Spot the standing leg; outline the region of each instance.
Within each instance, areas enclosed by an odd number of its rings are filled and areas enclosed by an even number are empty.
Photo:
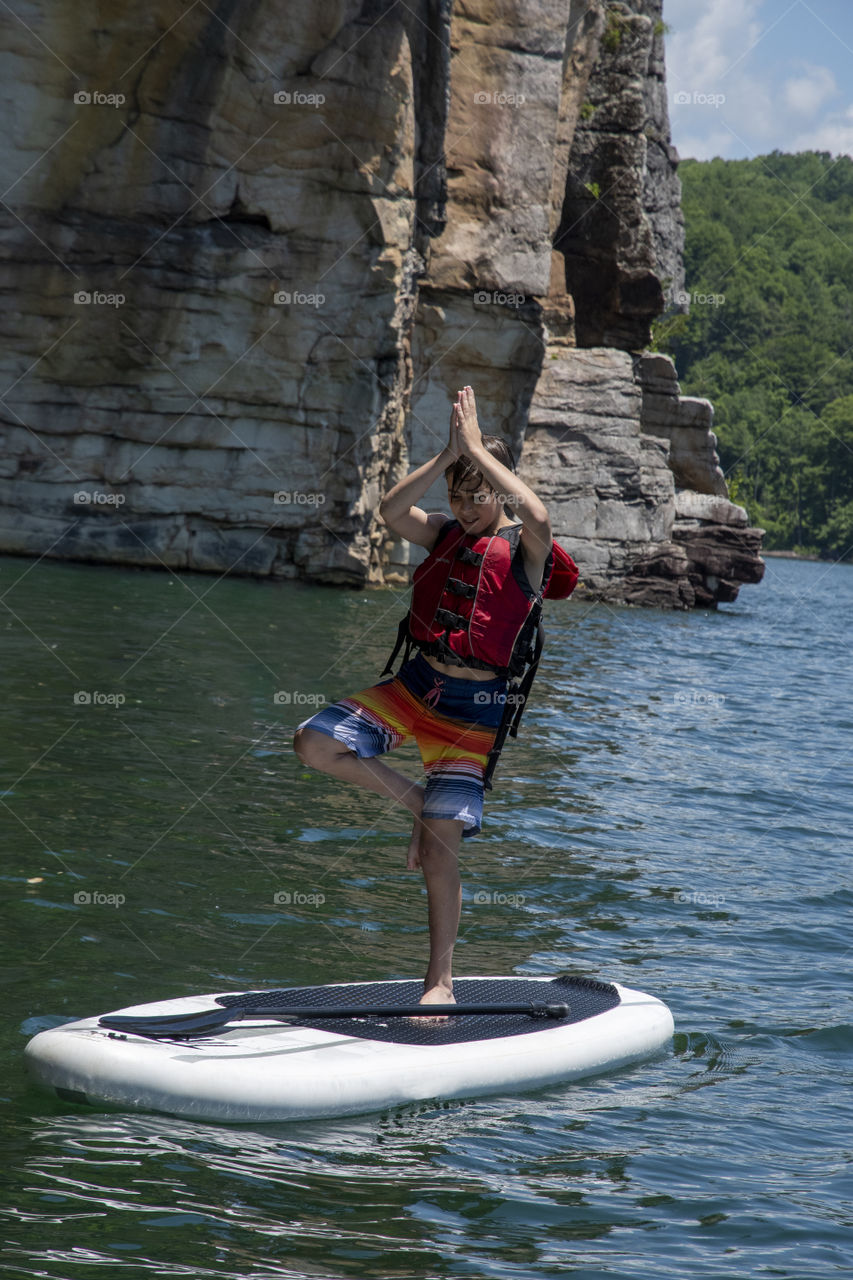
[[[458,855],[464,822],[452,820],[423,818],[418,859],[414,864],[422,869],[427,889],[430,944],[430,954],[421,1003],[453,1003],[452,965],[453,949],[457,937],[461,907],[461,886],[458,863]]]
[[[483,779],[489,751],[495,739],[495,728],[476,719],[490,713],[494,719],[503,713],[498,700],[483,701],[483,691],[470,681],[447,678],[439,707],[429,709],[416,726],[416,736],[427,776],[420,822],[416,818],[408,866],[421,867],[426,881],[429,905],[430,957],[421,1004],[452,1002],[452,955],[458,932],[461,903],[458,855],[463,833],[470,837],[480,831],[484,797]],[[503,687],[501,680],[484,682],[487,695]],[[420,844],[414,844],[419,825]]]

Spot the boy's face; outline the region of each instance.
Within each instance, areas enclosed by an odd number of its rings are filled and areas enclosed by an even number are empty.
[[[483,479],[468,478],[455,488],[448,481],[448,495],[451,509],[455,518],[462,526],[466,533],[482,534],[490,531],[502,515],[503,509],[497,495]]]

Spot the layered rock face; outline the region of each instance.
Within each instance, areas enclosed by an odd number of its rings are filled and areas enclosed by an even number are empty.
[[[727,488],[716,450],[716,437],[712,430],[713,407],[708,400],[680,396],[673,360],[663,355],[644,355],[635,360],[635,374],[642,388],[642,430],[669,443],[668,466],[675,484],[675,517],[671,529],[672,541],[686,556],[688,585],[684,587],[679,575],[678,590],[689,604],[710,605],[736,599],[740,583],[760,583],[765,568],[760,556],[762,531],[750,527],[745,509],[729,501]],[[639,560],[630,573],[632,578],[648,577],[647,570]]]
[[[531,409],[520,473],[545,501],[561,541],[582,568],[585,592],[600,599],[679,608],[735,600],[740,583],[761,581],[760,531],[749,528],[746,510],[729,502],[710,427],[711,409],[709,402],[680,396],[672,361],[666,356],[635,356],[611,349],[597,348],[553,353],[544,365]]]
[[[606,599],[633,599],[642,594],[647,602],[683,606],[693,603],[687,585],[687,559],[669,540],[675,516],[675,493],[664,441],[640,431],[642,396],[629,353],[603,348],[574,351],[567,358],[546,360],[531,410],[521,474],[546,503],[561,541],[582,569],[584,589]],[[665,581],[628,584],[635,564],[648,564],[650,555],[670,558],[673,572],[650,575]]]
[[[588,591],[608,598],[685,605],[733,598],[739,581],[757,581],[759,537],[730,515],[706,411],[681,398],[658,358],[639,358],[670,283],[682,285],[679,192],[666,121],[659,0],[519,0],[497,7],[492,0],[257,1],[251,5],[112,4],[96,30],[47,0],[23,0],[16,8],[4,85],[11,128],[0,140],[6,192],[0,227],[5,253],[0,550],[365,585],[406,579],[410,549],[391,540],[376,516],[381,491],[444,444],[452,394],[466,382],[476,388],[482,426],[509,440],[552,508],[555,530],[576,553]]]
[[[444,137],[442,12],[434,4],[384,20],[369,5],[263,0],[251,5],[114,4],[97,31],[52,3],[22,5],[13,75],[3,78],[17,130],[4,138],[3,171],[17,180],[1,225],[7,258],[3,354],[7,364],[3,451],[7,482],[2,548],[62,556],[352,582],[379,581],[375,507],[402,436],[416,279],[438,206],[435,171]]]
[[[460,385],[471,384],[476,392],[482,430],[502,436],[519,456],[524,447],[527,422],[548,339],[544,313],[573,344],[572,301],[565,288],[560,257],[552,250],[568,173],[570,148],[604,23],[604,4],[528,0],[496,9],[491,0],[468,0],[454,5],[450,29],[446,221],[442,234],[431,242],[429,260],[421,283],[412,342],[413,380],[407,438],[407,468],[431,458],[447,441],[450,406]],[[422,557],[418,549],[397,544],[390,567],[405,577],[409,563]],[[441,481],[426,495],[424,506],[447,511],[447,487]]]

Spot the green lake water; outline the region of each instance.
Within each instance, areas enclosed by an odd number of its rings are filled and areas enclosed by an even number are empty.
[[[520,737],[503,755],[480,837],[463,846],[464,903],[456,965],[458,974],[576,972],[646,989],[669,1003],[678,1028],[671,1053],[612,1076],[526,1095],[418,1105],[340,1121],[227,1128],[74,1106],[31,1088],[21,1066],[27,1036],[62,1021],[143,1001],[206,991],[421,976],[426,958],[426,901],[420,875],[405,872],[406,814],[303,768],[289,747],[294,726],[320,705],[378,680],[406,595],[0,558],[2,942],[6,1013],[2,1033],[4,1276],[81,1280],[167,1276],[371,1278],[382,1277],[784,1277],[795,1280],[851,1275],[851,1052],[853,1048],[850,836],[853,820],[850,648],[853,566],[770,560],[765,581],[716,613],[618,609],[573,600],[549,605],[547,649]],[[417,751],[403,750],[400,765],[418,777]]]

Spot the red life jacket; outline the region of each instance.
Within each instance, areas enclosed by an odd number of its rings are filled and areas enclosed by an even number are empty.
[[[522,524],[508,525],[491,535],[468,535],[454,519],[441,526],[433,549],[413,575],[413,591],[405,638],[425,653],[447,663],[494,671],[502,676],[518,677],[528,663],[541,613],[541,598],[566,598],[574,588],[579,572],[568,554],[554,542],[547,558],[539,592],[531,590],[518,549]]]
[[[567,598],[578,582],[578,569],[566,551],[555,541],[546,560],[540,591],[532,592],[519,551],[520,524],[505,527],[493,535],[466,535],[456,520],[448,520],[440,529],[432,550],[413,575],[413,601],[408,616],[400,622],[396,644],[382,675],[390,674],[400,648],[405,644],[405,662],[413,645],[447,663],[492,670],[509,678],[505,709],[485,769],[484,786],[491,790],[491,779],[507,735],[515,738],[536,672],[545,637],[541,621],[542,598]]]

